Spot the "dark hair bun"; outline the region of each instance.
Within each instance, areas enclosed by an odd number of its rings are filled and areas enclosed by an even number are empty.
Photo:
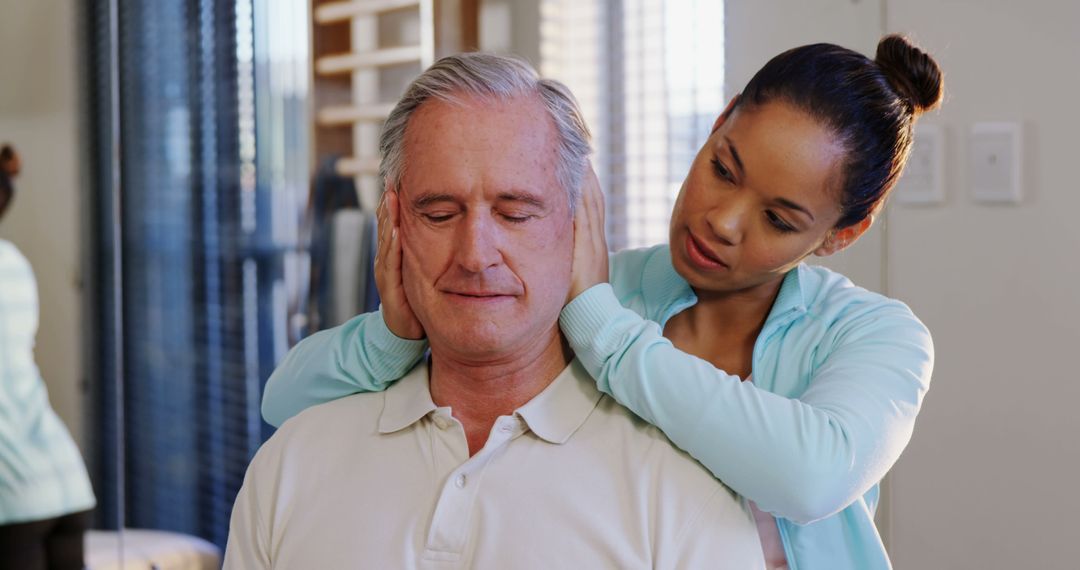
[[[941,70],[934,59],[900,35],[887,35],[878,44],[875,61],[897,93],[911,104],[915,112],[922,112],[936,107],[942,99],[943,79]]]

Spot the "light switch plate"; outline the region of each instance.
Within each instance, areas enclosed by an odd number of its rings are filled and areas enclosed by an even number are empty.
[[[902,175],[895,190],[894,200],[902,204],[925,205],[942,204],[945,200],[945,161],[946,133],[942,125],[917,123],[915,129],[912,150]]]
[[[1020,203],[1022,199],[1022,128],[1019,122],[989,122],[974,124],[971,130],[969,143],[969,178],[971,186],[972,197],[975,201],[991,203]]]

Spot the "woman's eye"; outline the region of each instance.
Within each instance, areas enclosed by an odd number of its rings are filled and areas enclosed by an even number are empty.
[[[796,231],[796,229],[785,221],[772,211],[767,211],[766,214],[770,224],[778,230],[784,233],[788,233]]]
[[[714,170],[715,174],[721,178],[728,181],[733,181],[731,173],[719,160],[714,158],[711,162]]]

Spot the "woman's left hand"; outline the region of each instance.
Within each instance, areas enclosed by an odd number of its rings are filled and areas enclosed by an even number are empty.
[[[608,252],[605,233],[605,214],[604,197],[595,172],[590,165],[583,179],[580,198],[576,208],[574,223],[575,240],[570,292],[567,299],[568,303],[590,287],[608,281]]]

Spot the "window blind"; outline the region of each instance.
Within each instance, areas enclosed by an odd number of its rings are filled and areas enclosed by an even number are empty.
[[[543,74],[565,82],[577,96],[594,135],[594,166],[607,193],[609,247],[615,250],[667,242],[670,213],[682,182],[698,149],[707,138],[713,121],[723,109],[724,29],[723,2],[708,0],[543,0],[541,6],[541,65]]]
[[[96,470],[105,527],[123,517],[125,526],[171,530],[200,536],[224,547],[232,504],[250,458],[269,433],[259,414],[262,385],[285,348],[288,287],[284,271],[304,255],[299,229],[307,183],[306,92],[296,78],[308,78],[306,51],[306,26],[295,26],[302,37],[267,38],[296,9],[268,0],[188,0],[181,2],[119,2],[119,49],[121,217],[117,221],[103,215],[113,200],[105,151],[94,151],[94,196],[103,208],[94,215],[95,257],[104,268],[119,262],[124,268],[118,284],[104,270],[96,270],[95,327],[96,383],[102,387],[100,418],[117,417],[116,406],[123,409],[123,422],[101,421],[101,469]],[[108,53],[109,34],[92,24],[87,33],[91,51]],[[91,139],[97,148],[108,148],[107,120],[93,119]],[[109,2],[95,1],[87,11],[88,22],[100,22]],[[113,381],[118,374],[105,355],[118,348],[123,356],[118,390]],[[91,101],[102,100],[103,80],[91,78]],[[121,247],[113,247],[112,224],[120,224]],[[111,291],[117,286],[123,291],[118,312]],[[110,317],[121,313],[122,328]],[[123,449],[118,449],[116,433],[122,434]]]

